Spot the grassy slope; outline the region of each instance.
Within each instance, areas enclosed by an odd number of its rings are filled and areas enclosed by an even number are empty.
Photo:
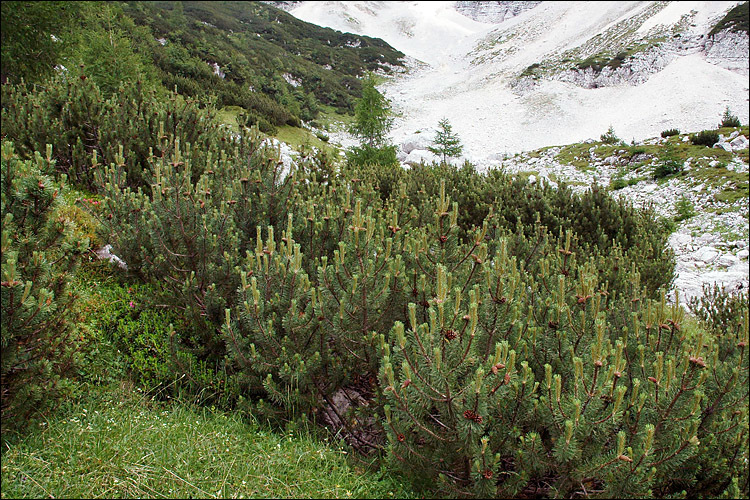
[[[4,443],[2,454],[2,498],[36,498],[53,497],[76,498],[362,498],[414,498],[413,494],[394,478],[377,473],[356,470],[348,461],[344,450],[314,438],[306,432],[274,433],[256,423],[243,422],[238,416],[184,403],[154,401],[135,391],[120,389],[89,396],[82,401],[68,404],[49,420],[37,425],[24,438],[12,443]]]
[[[288,106],[293,99],[303,106],[304,95],[312,94],[318,102],[336,107],[340,112],[351,108],[353,99],[359,96],[358,75],[393,65],[400,65],[403,54],[379,39],[340,32],[301,21],[283,11],[259,2],[162,2],[123,2],[124,11],[140,26],[147,26],[156,38],[165,38],[166,45],[154,44],[152,57],[162,73],[191,80],[190,92],[204,92],[237,96],[239,102],[250,85],[257,92],[272,98],[296,114],[295,105]],[[208,62],[216,62],[226,74],[225,78],[214,77]],[[284,73],[298,80],[300,85],[295,87],[282,78]]]

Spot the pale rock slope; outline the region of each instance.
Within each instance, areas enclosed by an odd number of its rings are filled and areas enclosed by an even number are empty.
[[[738,1],[620,2],[446,2],[318,1],[289,4],[288,11],[302,20],[344,31],[381,38],[406,55],[407,71],[398,74],[379,87],[392,102],[397,117],[391,135],[405,164],[436,159],[428,150],[440,118],[447,117],[464,145],[463,157],[481,168],[497,167],[516,172],[534,171],[541,182],[553,179],[579,183],[582,188],[594,181],[606,185],[618,169],[605,161],[597,162],[595,171],[582,172],[557,161],[554,148],[539,157],[517,153],[597,139],[612,125],[617,135],[628,143],[658,137],[663,130],[671,128],[688,131],[716,128],[727,105],[743,124],[748,123],[748,43],[746,34],[723,32],[710,39],[706,34]],[[748,287],[748,203],[720,216],[709,210],[712,194],[700,195],[701,189],[673,180],[661,187],[647,180],[618,192],[639,204],[653,204],[661,215],[674,216],[676,200],[685,197],[694,202],[699,215],[682,223],[670,241],[678,259],[676,287],[684,298],[700,295],[702,284],[721,283],[733,290]],[[605,67],[599,72],[577,69],[576,64],[592,56],[624,52],[632,55],[618,68]],[[356,143],[351,137],[333,132],[330,139],[347,147]],[[747,165],[739,160],[732,168],[747,173]]]
[[[582,59],[604,49],[614,49],[661,35],[681,39],[701,36],[734,5],[737,1],[669,2],[544,2],[524,11],[503,13],[501,23],[478,22],[457,12],[455,2],[316,1],[296,3],[289,13],[303,20],[331,28],[381,38],[406,54],[411,71],[381,86],[399,115],[391,135],[396,144],[413,143],[422,133],[431,139],[438,121],[446,116],[465,144],[464,157],[482,166],[494,164],[499,155],[597,138],[612,124],[621,138],[640,140],[657,135],[666,128],[698,130],[715,126],[727,105],[744,123],[748,122],[748,73],[724,68],[719,64],[727,59],[719,53],[711,59],[701,48],[706,42],[698,42],[695,50],[663,49],[669,53],[655,62],[665,66],[635,85],[624,84],[587,89],[556,74],[535,83],[529,92],[518,88],[520,74],[532,64],[561,61],[564,53]]]

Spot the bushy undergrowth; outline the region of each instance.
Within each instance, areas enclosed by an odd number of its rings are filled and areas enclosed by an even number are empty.
[[[16,149],[28,156],[32,151],[44,151],[47,144],[51,144],[57,171],[67,174],[71,183],[94,192],[102,188],[94,180],[96,170],[113,163],[122,163],[128,184],[134,188],[147,186],[150,156],[171,155],[176,137],[196,158],[204,158],[216,145],[228,141],[228,131],[219,131],[215,109],[197,101],[172,93],[168,97],[158,96],[154,91],[146,90],[139,81],[132,81],[122,85],[119,92],[113,97],[105,98],[92,80],[81,74],[80,78],[57,78],[44,87],[21,85],[2,85],[2,107],[3,135],[14,139]]]
[[[47,174],[54,169],[50,147],[44,156],[35,151],[31,159],[20,159],[11,142],[2,141],[0,192],[2,196],[2,319],[2,361],[0,390],[3,427],[26,425],[29,417],[57,404],[60,398],[70,393],[72,388],[68,375],[76,366],[81,344],[78,329],[81,313],[77,306],[78,296],[69,285],[80,255],[88,249],[89,240],[76,238],[74,224],[60,212],[65,182],[58,183]]]
[[[719,128],[732,127],[740,127],[741,123],[738,117],[732,114],[728,106],[722,116],[722,120],[719,124]]]
[[[613,127],[610,124],[610,126],[606,133],[600,136],[601,141],[606,144],[618,144],[622,141],[616,135]]]
[[[668,233],[653,213],[612,198],[598,185],[579,196],[566,187],[534,186],[497,170],[479,174],[468,162],[461,167],[419,165],[407,171],[372,164],[357,172],[333,168],[328,159],[308,157],[286,168],[277,150],[262,145],[257,129],[243,129],[237,138],[209,140],[207,151],[196,152],[184,139],[178,116],[174,134],[156,137],[139,173],[144,181],[135,188],[121,152],[111,152],[112,161],[96,170],[93,181],[102,198],[100,235],[128,265],[128,275],[140,286],[111,290],[114,304],[104,322],[113,342],[129,353],[129,368],[144,381],[182,380],[172,386],[201,395],[202,400],[281,421],[307,415],[345,439],[358,452],[378,454],[440,495],[489,497],[602,495],[622,497],[713,496],[747,490],[747,320],[720,337],[687,322],[683,307],[663,300],[674,276],[674,257],[667,245]]]
[[[700,145],[708,147],[713,147],[719,140],[719,136],[718,132],[710,130],[704,130],[696,134],[690,136],[691,143],[695,145]]]
[[[653,179],[659,179],[664,178],[678,174],[683,171],[684,164],[677,156],[674,145],[669,142],[664,148],[659,158],[659,162],[654,169],[653,174]]]

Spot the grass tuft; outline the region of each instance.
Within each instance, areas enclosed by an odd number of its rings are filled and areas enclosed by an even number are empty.
[[[159,402],[124,390],[89,397],[85,402],[68,404],[51,420],[42,423],[22,438],[2,444],[2,498],[31,498],[54,497],[77,498],[374,498],[414,498],[400,483],[384,473],[356,472],[347,461],[346,450],[322,443],[303,431],[281,434],[241,420],[238,416],[189,404]]]

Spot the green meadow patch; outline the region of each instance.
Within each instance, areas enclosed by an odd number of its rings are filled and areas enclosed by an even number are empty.
[[[362,467],[357,469],[349,462],[344,447],[326,443],[303,430],[281,433],[272,431],[256,422],[245,422],[237,415],[184,403],[156,401],[136,392],[120,389],[90,397],[82,402],[69,404],[52,418],[37,425],[21,439],[2,443],[2,498],[401,498],[414,498],[413,494],[392,476],[367,471]]]

